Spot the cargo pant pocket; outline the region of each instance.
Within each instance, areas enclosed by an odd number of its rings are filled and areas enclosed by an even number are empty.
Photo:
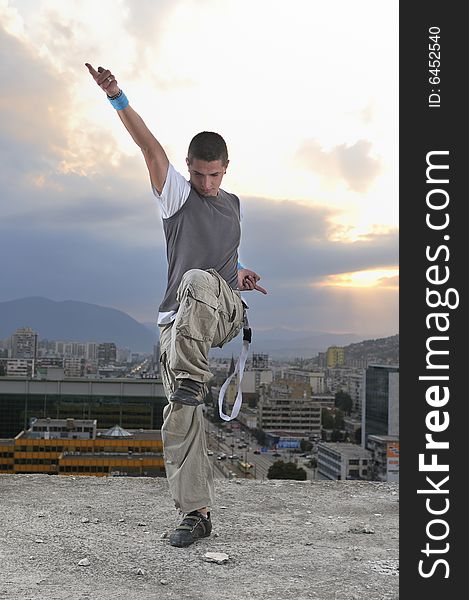
[[[228,306],[229,312],[225,312],[222,308],[219,313],[220,341],[217,347],[222,347],[236,337],[242,329],[244,321],[244,308],[241,299],[239,299],[239,303],[236,301]]]
[[[170,395],[175,391],[175,387],[173,379],[171,376],[169,367],[168,362],[167,353],[165,350],[160,356],[160,365],[162,382],[166,397],[169,399]]]
[[[179,307],[176,325],[177,331],[182,335],[200,341],[212,341],[216,331],[218,318],[217,314],[219,303],[217,296],[211,290],[198,286],[189,286],[186,291]]]

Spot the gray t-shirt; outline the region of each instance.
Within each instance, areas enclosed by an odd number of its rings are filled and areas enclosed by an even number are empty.
[[[178,308],[176,293],[183,274],[190,269],[215,269],[233,289],[238,289],[237,266],[241,232],[240,223],[240,202],[237,196],[220,189],[217,196],[209,197],[200,196],[183,177],[170,164],[165,184],[160,196],[153,187],[154,194],[159,198],[165,236],[168,264],[168,278],[166,291],[159,309],[159,324],[171,321]]]

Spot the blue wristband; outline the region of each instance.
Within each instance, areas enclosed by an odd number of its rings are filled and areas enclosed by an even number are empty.
[[[122,90],[121,89],[119,93],[116,98],[115,96],[114,98],[108,96],[108,99],[112,106],[117,110],[122,110],[128,106],[129,102],[126,96]]]

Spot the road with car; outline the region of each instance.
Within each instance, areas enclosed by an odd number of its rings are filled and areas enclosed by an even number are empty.
[[[249,432],[234,428],[232,432],[227,431],[226,426],[216,424],[205,418],[205,426],[207,437],[208,453],[214,464],[216,473],[222,471],[225,477],[227,472],[235,474],[231,476],[266,479],[269,468],[277,459],[286,461],[295,460],[295,455],[286,450],[261,452],[259,442]],[[253,464],[250,474],[243,473],[238,466],[239,460]],[[313,475],[311,469],[305,468],[309,480]],[[299,461],[298,466],[303,466]]]

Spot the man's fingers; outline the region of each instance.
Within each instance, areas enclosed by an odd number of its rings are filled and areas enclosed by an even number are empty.
[[[260,286],[256,285],[254,287],[255,290],[259,291],[264,294],[267,294],[267,290],[264,288]]]
[[[107,68],[106,70],[102,69],[99,73],[97,78],[96,81],[98,85],[100,85],[104,83],[108,78],[111,74],[111,73]]]
[[[255,290],[259,291],[264,294],[267,294],[267,290],[261,286],[257,285],[257,279],[251,276],[246,276],[243,281],[243,289],[246,291],[251,290]]]
[[[99,86],[100,85],[111,75],[111,74],[109,70],[103,68],[103,67],[99,66],[97,70],[94,69],[90,63],[85,63],[90,73],[93,77]]]
[[[85,65],[88,69],[90,73],[94,78],[97,76],[98,76],[98,72],[93,68],[91,64],[87,63],[85,63]]]

